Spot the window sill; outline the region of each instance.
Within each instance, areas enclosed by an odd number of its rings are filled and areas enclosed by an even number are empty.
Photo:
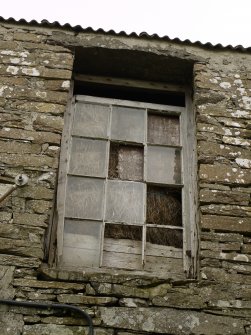
[[[39,269],[39,279],[50,280],[68,281],[75,282],[87,282],[92,281],[99,282],[120,283],[124,283],[128,281],[138,282],[142,281],[144,283],[149,282],[148,285],[153,284],[161,281],[180,282],[194,282],[194,279],[187,279],[185,273],[173,273],[167,272],[166,274],[162,274],[143,271],[127,270],[123,270],[111,268],[82,268],[82,269],[75,267],[50,267],[46,264],[42,264]]]

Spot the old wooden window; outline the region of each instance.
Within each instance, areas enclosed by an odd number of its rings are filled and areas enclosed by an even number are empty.
[[[193,242],[195,218],[192,208],[193,197],[194,169],[190,163],[194,144],[190,141],[189,128],[193,128],[188,106],[184,107],[118,100],[77,95],[73,100],[66,124],[60,170],[58,204],[58,261],[61,266],[84,268],[115,268],[157,273],[162,274],[191,272],[193,261],[192,256],[195,252]]]

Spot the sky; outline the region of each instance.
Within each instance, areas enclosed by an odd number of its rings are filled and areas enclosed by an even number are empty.
[[[188,39],[194,42],[198,40],[203,43],[210,42],[213,44],[221,43],[225,46],[229,44],[234,46],[239,45],[246,47],[251,47],[251,0],[70,0],[2,0],[0,8],[0,15],[6,19],[12,17],[18,20],[23,18],[29,21],[35,18],[39,23],[42,19],[46,19],[51,22],[58,21],[62,24],[69,23],[72,25],[80,25],[84,28],[91,27],[95,29],[102,28],[106,31],[112,29],[118,32],[122,31],[139,33],[144,31],[150,34],[156,33],[160,36],[168,35],[171,39],[177,37],[183,40]]]

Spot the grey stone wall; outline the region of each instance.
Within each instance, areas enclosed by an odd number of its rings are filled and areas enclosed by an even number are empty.
[[[148,40],[96,34],[81,33],[76,35],[69,30],[13,25],[2,23],[0,27],[0,169],[1,173],[0,194],[10,187],[5,183],[19,173],[26,173],[30,178],[29,184],[17,190],[0,205],[0,278],[1,298],[10,299],[73,304],[82,308],[92,316],[96,334],[119,335],[146,334],[192,334],[197,335],[236,334],[251,334],[251,209],[250,205],[251,163],[250,151],[251,115],[251,55],[227,50],[208,50],[196,47],[155,40]],[[198,168],[200,229],[199,278],[182,281],[167,275],[167,280],[133,274],[69,272],[49,267],[44,260],[44,241],[50,221],[55,191],[63,121],[72,74],[74,45],[145,51],[194,60],[194,94],[193,105],[196,115],[198,150]],[[74,335],[87,333],[86,321],[67,313],[0,305],[0,321],[2,334]]]

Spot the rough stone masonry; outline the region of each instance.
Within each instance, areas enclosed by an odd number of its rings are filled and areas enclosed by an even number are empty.
[[[189,43],[179,43],[161,39],[129,36],[87,31],[74,32],[71,28],[67,28],[0,20],[0,169],[1,178],[0,193],[4,193],[10,186],[6,181],[23,172],[30,177],[29,185],[18,189],[0,205],[0,286],[2,299],[9,299],[72,304],[86,310],[92,317],[96,335],[168,334],[172,335],[191,334],[196,335],[251,334],[251,208],[250,204],[251,176],[251,52],[232,49],[207,47]],[[150,52],[155,55],[193,61],[193,107],[196,114],[199,201],[199,276],[195,279],[180,280],[167,275],[167,279],[130,274],[68,272],[48,265],[45,259],[45,240],[54,203],[61,138],[72,73],[75,47],[103,48],[121,50]],[[52,310],[43,310],[0,305],[1,334],[6,335],[68,335],[87,334],[88,329],[85,321],[77,316]]]

